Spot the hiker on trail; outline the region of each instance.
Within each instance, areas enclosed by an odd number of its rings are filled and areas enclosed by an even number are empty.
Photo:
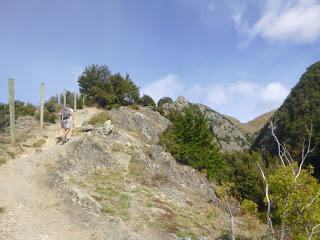
[[[59,142],[59,139],[62,143],[63,144],[67,142],[67,137],[73,125],[73,123],[75,119],[74,111],[71,108],[67,107],[63,107],[59,113],[61,122],[61,127],[62,127],[64,131],[63,136],[58,139]]]

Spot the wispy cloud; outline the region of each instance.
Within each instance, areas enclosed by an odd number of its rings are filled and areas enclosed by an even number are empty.
[[[150,83],[142,87],[141,92],[142,94],[146,94],[151,96],[157,101],[162,97],[167,96],[175,98],[176,97],[181,94],[182,91],[184,87],[184,85],[177,75],[173,74],[168,74],[168,75],[164,77]]]
[[[251,119],[262,113],[278,108],[282,103],[289,93],[289,88],[281,83],[279,82],[272,82],[265,84],[259,84],[249,81],[238,81],[226,84],[215,84],[203,85],[196,83],[190,87],[186,87],[181,79],[176,75],[170,74],[165,77],[149,84],[142,88],[142,93],[152,96],[155,100],[159,100],[162,96],[168,96],[174,99],[180,95],[186,96],[190,101],[204,104],[219,112],[235,116],[241,120],[246,121]]]
[[[320,38],[320,24],[318,24],[320,17],[320,4],[319,0],[268,0],[262,10],[260,18],[249,27],[244,15],[243,5],[240,9],[234,10],[232,18],[239,33],[246,36],[246,43],[259,36],[264,39],[270,42],[280,41],[281,42],[291,42],[301,44],[313,43]]]
[[[214,2],[210,2],[208,6],[208,10],[210,11],[214,11],[216,8],[216,6]]]

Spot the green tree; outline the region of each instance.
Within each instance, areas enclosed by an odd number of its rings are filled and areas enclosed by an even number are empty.
[[[246,199],[251,200],[255,202],[260,206],[264,205],[263,199],[264,195],[264,185],[259,171],[256,163],[257,161],[262,164],[264,161],[260,153],[254,152],[237,152],[235,153],[227,153],[223,155],[226,165],[227,166],[220,171],[219,178],[220,182],[234,182],[234,188],[232,188],[232,195],[240,200]]]
[[[145,94],[141,99],[142,105],[145,106],[150,106],[155,107],[156,105],[154,101],[150,96]]]
[[[172,121],[172,125],[160,136],[160,143],[166,146],[167,150],[172,153],[176,160],[182,164],[188,165],[200,170],[206,171],[208,179],[212,179],[217,176],[218,171],[222,169],[224,165],[224,162],[216,145],[213,144],[213,137],[205,118],[197,106],[190,106],[182,112],[172,112],[170,115],[170,120]]]
[[[312,175],[314,173],[312,168],[302,170],[298,178],[295,181],[295,176],[292,172],[292,168],[297,169],[298,166],[296,162],[291,166],[289,165],[279,168],[276,172],[269,176],[270,196],[270,200],[272,203],[274,217],[280,218],[289,229],[290,234],[296,239],[312,239],[314,236],[320,236],[318,231],[320,228],[320,226],[312,231],[313,228],[320,224],[320,200],[319,196],[320,192],[320,185]],[[314,232],[318,232],[317,235]]]
[[[127,105],[139,103],[140,99],[139,88],[136,86],[128,74],[123,77],[120,73],[112,74],[108,67],[104,66],[93,65],[86,68],[79,78],[78,81],[81,93],[87,95],[86,101],[92,104],[95,103],[104,108],[108,106],[117,105]]]
[[[94,96],[94,89],[98,88],[105,84],[108,80],[111,75],[111,71],[110,71],[108,66],[104,65],[101,66],[97,65],[90,65],[92,66],[87,66],[81,75],[79,76],[78,81],[79,86],[80,90],[81,93],[93,98]],[[87,100],[92,101],[92,99],[90,98]]]
[[[169,97],[164,97],[160,99],[157,104],[158,106],[159,107],[163,107],[161,106],[167,103],[171,103],[169,104],[173,103],[173,100]]]

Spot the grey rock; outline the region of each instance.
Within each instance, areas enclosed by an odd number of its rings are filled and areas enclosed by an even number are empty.
[[[250,142],[251,136],[246,133],[238,127],[232,123],[225,117],[221,114],[204,105],[200,104],[195,104],[205,116],[208,122],[208,124],[212,132],[215,137],[214,141],[220,148],[224,152],[229,152],[240,151],[249,149],[251,144]],[[174,103],[170,104],[168,103],[163,105],[164,114],[167,115],[173,110],[182,111],[186,106],[187,108],[190,104],[187,99],[183,97],[178,97]]]
[[[111,120],[107,120],[104,124],[100,125],[97,127],[93,129],[93,133],[99,135],[107,136],[111,133],[112,133],[113,128],[113,124],[112,124]]]

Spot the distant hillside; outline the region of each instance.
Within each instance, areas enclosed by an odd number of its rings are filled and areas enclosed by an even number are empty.
[[[269,121],[275,112],[277,110],[273,110],[273,111],[268,112],[261,115],[252,120],[247,122],[248,123],[242,123],[237,119],[233,117],[226,115],[224,116],[227,118],[234,124],[245,131],[251,134],[253,134],[257,132],[262,129],[265,124]]]
[[[249,149],[251,144],[251,134],[243,130],[236,124],[231,121],[221,114],[215,111],[204,105],[200,104],[194,104],[198,106],[201,111],[205,116],[208,122],[208,124],[215,138],[216,142],[219,146],[223,152],[228,152],[241,151]],[[174,109],[180,111],[191,104],[188,100],[183,97],[178,97],[176,101],[170,104],[169,103],[162,105],[166,112]]]
[[[313,127],[312,145],[319,144],[320,142],[320,62],[317,62],[308,68],[306,72],[303,74],[298,83],[293,89],[281,107],[274,113],[273,120],[275,127],[275,132],[278,137],[280,142],[285,142],[287,148],[294,152],[296,159],[300,159],[301,151],[301,146],[304,140],[307,136],[306,125],[310,126],[312,121]],[[269,125],[265,125],[256,139],[252,147],[266,153],[277,154],[277,147],[274,140],[271,135],[271,131]],[[319,147],[317,151],[307,160],[314,164],[317,175],[320,176],[319,152],[320,154]]]

